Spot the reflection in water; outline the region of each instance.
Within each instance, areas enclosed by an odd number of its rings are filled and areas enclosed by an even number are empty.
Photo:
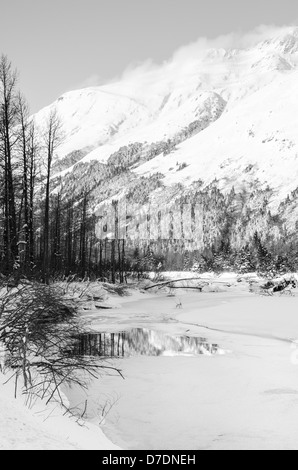
[[[209,344],[206,339],[197,337],[179,336],[171,336],[160,332],[147,329],[136,328],[128,331],[117,333],[94,333],[82,335],[74,345],[74,354],[107,357],[127,357],[136,355],[159,356],[165,356],[188,355],[192,356],[221,354],[222,352],[216,344]]]

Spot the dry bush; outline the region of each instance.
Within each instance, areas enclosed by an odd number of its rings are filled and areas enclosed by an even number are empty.
[[[77,308],[73,301],[64,299],[61,295],[61,289],[57,289],[37,283],[26,283],[9,290],[2,288],[0,292],[0,341],[5,345],[6,353],[6,366],[14,371],[17,386],[18,377],[22,375],[24,386],[27,393],[34,394],[43,399],[47,397],[48,401],[57,395],[62,403],[64,402],[60,394],[60,387],[63,383],[79,385],[83,387],[87,386],[87,377],[96,377],[105,370],[113,370],[121,375],[120,371],[103,363],[99,363],[98,359],[73,354],[73,344],[80,335],[85,333],[85,327],[77,312]]]

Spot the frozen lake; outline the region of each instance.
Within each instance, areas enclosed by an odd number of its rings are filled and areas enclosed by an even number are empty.
[[[298,337],[297,297],[262,297],[241,290],[213,294],[190,292],[179,294],[184,308],[178,311],[173,301],[165,295],[138,295],[134,298],[120,299],[119,306],[102,318],[98,312],[91,312],[88,317],[95,333],[85,342],[92,352],[101,355],[99,330],[106,334],[107,363],[121,369],[124,379],[116,374],[103,376],[97,380],[91,382],[87,392],[72,389],[67,391],[71,406],[83,411],[87,402],[86,418],[91,422],[100,425],[111,441],[124,449],[278,449],[297,448],[298,423],[295,418],[298,407],[298,348],[295,341]],[[222,355],[217,345],[228,353]],[[122,339],[124,343],[124,354],[122,358]],[[118,338],[124,331],[127,336]]]

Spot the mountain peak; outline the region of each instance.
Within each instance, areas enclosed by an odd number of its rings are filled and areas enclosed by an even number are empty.
[[[202,179],[211,180],[215,173],[229,179],[229,165],[235,165],[237,177],[242,174],[237,165],[240,157],[245,161],[244,169],[261,164],[257,157],[262,155],[263,168],[261,176],[277,187],[279,182],[271,171],[273,164],[272,158],[289,160],[295,158],[298,145],[296,127],[298,111],[296,97],[298,38],[298,28],[284,28],[284,29],[251,49],[210,49],[202,56],[196,60],[186,57],[182,67],[179,61],[140,73],[134,72],[117,83],[67,92],[54,103],[63,121],[66,138],[54,158],[62,164],[58,167],[72,171],[75,164],[79,161],[88,165],[94,159],[106,165],[112,155],[115,161],[127,158],[131,163],[134,170],[144,164],[138,171],[142,174],[162,173],[169,184],[173,182],[191,181],[201,173]],[[293,190],[297,180],[292,170],[285,169],[284,183]],[[48,112],[49,107],[37,114],[37,122],[42,123]],[[179,165],[184,167],[178,172],[170,159],[180,156]],[[143,149],[136,155],[131,155],[136,149],[128,147],[136,142]],[[205,164],[197,168],[197,154]],[[212,174],[210,161],[216,162]],[[242,149],[246,136],[249,140]],[[221,158],[234,162],[227,164]]]
[[[259,48],[264,49],[273,49],[277,52],[284,54],[292,54],[298,52],[298,27],[291,27],[287,28],[281,33],[265,40],[260,43]]]

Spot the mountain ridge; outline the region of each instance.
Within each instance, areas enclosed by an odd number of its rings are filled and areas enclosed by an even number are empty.
[[[144,223],[144,206],[164,203],[169,212],[174,194],[177,200],[196,198],[202,202],[208,200],[213,208],[212,194],[222,202],[223,213],[216,216],[211,225],[217,233],[225,229],[222,221],[228,214],[228,201],[232,199],[239,221],[234,220],[236,233],[229,235],[238,246],[249,241],[256,231],[264,231],[263,236],[277,239],[286,236],[293,239],[298,217],[298,203],[296,199],[298,183],[298,138],[296,129],[298,122],[298,91],[296,86],[298,74],[298,28],[293,28],[278,36],[244,49],[212,49],[180,64],[175,58],[160,67],[128,73],[120,82],[66,93],[50,106],[36,115],[37,122],[42,124],[50,110],[56,107],[64,125],[66,139],[55,157],[53,183],[57,190],[76,197],[87,189],[92,195],[92,209],[96,215],[114,199],[127,198],[140,206],[135,211],[136,217]],[[247,224],[245,234],[238,223],[246,224],[247,214],[260,222]],[[216,228],[214,220],[222,227]]]

